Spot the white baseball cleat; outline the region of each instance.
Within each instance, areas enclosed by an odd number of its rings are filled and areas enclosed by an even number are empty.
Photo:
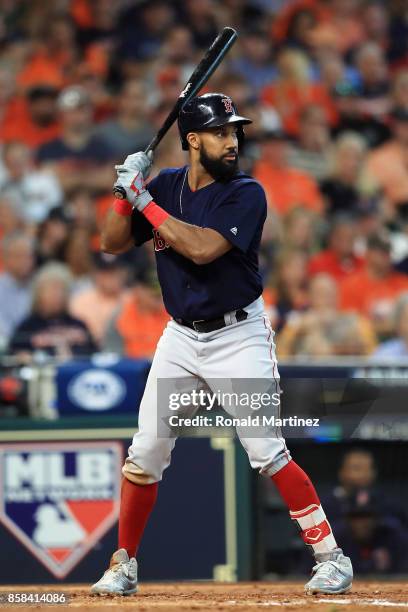
[[[312,577],[305,586],[306,594],[314,594],[318,593],[331,594],[339,594],[348,592],[352,588],[353,572],[352,565],[349,557],[344,556],[340,548],[331,553],[316,555],[317,564],[312,568]]]
[[[116,551],[112,556],[109,568],[104,574],[100,580],[91,587],[91,594],[102,595],[129,595],[137,592],[137,563],[135,557],[129,558],[127,551],[123,548]]]

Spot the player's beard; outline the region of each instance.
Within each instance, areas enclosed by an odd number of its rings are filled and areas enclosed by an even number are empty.
[[[233,177],[238,171],[238,153],[233,161],[225,159],[225,155],[231,155],[232,152],[228,153],[220,158],[214,158],[209,156],[206,152],[204,148],[201,148],[200,153],[200,163],[212,178],[217,181],[227,181]]]

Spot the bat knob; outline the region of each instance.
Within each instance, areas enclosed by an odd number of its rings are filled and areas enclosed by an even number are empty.
[[[113,187],[113,193],[117,199],[126,199],[126,192],[124,188],[122,186],[118,185]]]

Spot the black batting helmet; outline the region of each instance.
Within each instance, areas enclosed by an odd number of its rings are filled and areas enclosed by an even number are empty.
[[[240,116],[235,105],[230,97],[221,93],[209,93],[195,97],[188,101],[182,108],[179,114],[178,121],[178,126],[183,150],[188,150],[187,133],[204,130],[214,127],[219,127],[228,124],[238,124],[238,137],[239,145],[241,145],[244,135],[243,125],[253,123],[250,119]]]

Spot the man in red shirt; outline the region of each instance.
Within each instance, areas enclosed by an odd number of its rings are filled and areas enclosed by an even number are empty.
[[[364,260],[355,254],[356,227],[354,221],[350,217],[342,216],[335,219],[332,225],[329,238],[328,248],[316,254],[309,262],[309,274],[313,275],[325,273],[333,277],[336,281],[340,281],[354,273],[361,270],[364,266]]]

